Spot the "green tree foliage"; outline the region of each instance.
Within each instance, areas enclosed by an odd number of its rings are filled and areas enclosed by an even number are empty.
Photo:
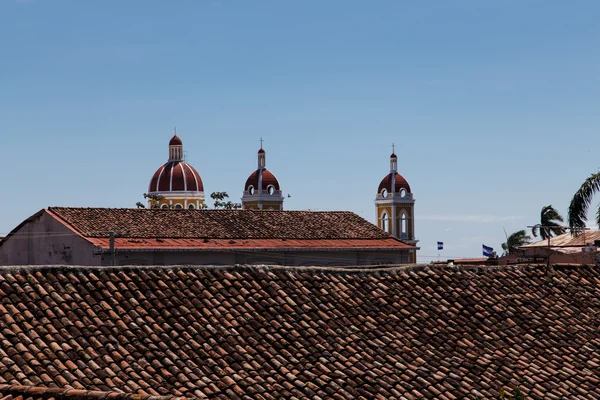
[[[214,192],[209,196],[214,200],[214,209],[241,209],[241,203],[233,203],[232,201],[228,200],[229,196],[226,192]],[[144,193],[143,195],[144,199],[152,201],[152,208],[160,208],[160,202],[166,198],[161,195],[150,194]],[[137,202],[136,205],[137,208],[147,208],[142,202]],[[209,207],[205,204],[203,204],[201,209],[206,209]],[[174,207],[170,206],[168,207],[172,209]]]
[[[214,201],[214,209],[237,209],[241,208],[241,203],[234,203],[228,200],[229,196],[226,192],[213,192],[210,196]]]
[[[159,202],[165,199],[164,196],[160,195],[150,194],[144,193],[143,195],[144,199],[149,200],[153,202],[152,207],[153,208],[159,208],[160,206]],[[146,208],[146,206],[141,202],[137,202],[136,205],[137,208]]]
[[[566,229],[560,223],[564,222],[563,218],[557,210],[550,205],[543,207],[541,211],[541,216],[540,223],[532,227],[532,236],[537,237],[539,232],[541,238],[545,240],[554,236],[562,234],[566,232]]]
[[[501,244],[501,246],[504,251],[503,255],[507,255],[516,253],[519,247],[520,247],[531,242],[532,238],[528,235],[524,229],[519,231],[515,232],[508,237],[506,242]]]
[[[572,230],[572,232],[577,232],[586,227],[587,215],[593,196],[600,191],[600,172],[591,175],[590,177],[586,179],[582,185],[572,198],[569,208],[568,219],[569,226]],[[596,222],[600,227],[600,205],[596,213]]]

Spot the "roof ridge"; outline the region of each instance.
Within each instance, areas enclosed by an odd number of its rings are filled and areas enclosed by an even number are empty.
[[[263,210],[247,209],[241,210],[243,209],[173,209],[151,208],[123,207],[89,207],[67,206],[48,206],[47,210],[60,209],[83,210],[134,210],[142,212],[157,211],[166,212],[170,211],[183,212],[238,212],[261,213],[266,212]],[[342,214],[347,213],[357,215],[364,219],[364,218],[352,211],[348,210],[283,210],[274,212],[293,213],[331,213]]]
[[[336,274],[391,274],[411,272],[434,271],[473,271],[487,273],[502,271],[529,270],[543,268],[547,268],[546,264],[487,265],[446,265],[424,264],[390,264],[355,266],[287,266],[264,264],[236,264],[234,265],[134,265],[112,266],[85,266],[63,265],[30,265],[0,266],[0,275],[17,272],[52,271],[58,272],[95,271],[109,272],[120,271],[186,270],[209,271],[253,271],[259,273],[270,273],[276,271],[296,273],[304,272],[311,272],[317,274],[327,273]],[[557,270],[588,269],[592,266],[581,264],[555,264],[550,268]]]
[[[7,395],[7,394],[28,397],[47,399],[53,398],[58,399],[66,398],[71,399],[100,399],[123,400],[176,400],[191,399],[187,397],[169,396],[159,396],[146,394],[128,393],[116,391],[106,391],[68,388],[53,388],[37,386],[0,384],[0,393]]]

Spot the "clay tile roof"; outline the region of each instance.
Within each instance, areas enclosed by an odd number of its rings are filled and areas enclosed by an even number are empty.
[[[334,211],[329,212],[291,211],[268,212],[247,210],[172,210],[150,209],[73,208],[59,207],[51,207],[47,210],[68,224],[85,237],[108,237],[110,229],[116,231],[119,237],[138,238],[184,238],[253,239],[386,239],[390,236],[374,225],[352,212]]]
[[[84,390],[64,388],[55,388],[0,384],[0,399],[5,400],[15,400],[19,399],[28,400],[82,400],[86,399],[107,400],[183,400],[186,398],[171,396],[158,396],[139,394],[125,393],[113,391],[104,391]]]
[[[547,268],[534,266],[488,267],[383,267],[371,270],[351,270],[343,268],[227,267],[156,267],[8,267],[0,268],[0,385],[0,394],[13,399],[59,399],[91,397],[120,398],[121,393],[136,394],[126,398],[148,400],[145,396],[167,396],[220,399],[329,399],[409,399],[432,398],[440,399],[497,398],[499,389],[520,387],[528,398],[600,399],[600,329],[600,268],[580,266]],[[16,384],[50,389],[16,388]]]

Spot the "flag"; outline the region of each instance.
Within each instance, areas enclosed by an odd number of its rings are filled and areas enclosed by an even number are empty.
[[[485,246],[487,245],[482,245],[483,256],[486,257],[492,257],[493,255],[493,248],[491,247]]]
[[[439,242],[438,240],[437,245],[437,249],[439,250],[443,250],[443,242]]]

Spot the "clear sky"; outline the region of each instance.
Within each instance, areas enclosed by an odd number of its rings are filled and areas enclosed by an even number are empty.
[[[0,0],[0,160],[4,171],[0,179],[0,234],[5,234],[30,215],[47,205],[129,207],[141,200],[153,172],[167,159],[167,144],[176,125],[191,164],[201,173],[206,192],[226,191],[237,201],[247,177],[255,168],[260,136],[264,137],[268,168],[276,174],[286,195],[285,209],[351,210],[374,222],[374,200],[378,184],[388,171],[392,142],[396,143],[400,173],[410,182],[416,202],[416,234],[420,241],[420,262],[437,255],[436,240],[445,241],[442,257],[480,256],[482,243],[499,250],[505,234],[538,222],[540,208],[550,203],[566,216],[569,199],[586,177],[600,167],[598,152],[600,117],[600,1],[517,0],[391,1],[166,0]]]

